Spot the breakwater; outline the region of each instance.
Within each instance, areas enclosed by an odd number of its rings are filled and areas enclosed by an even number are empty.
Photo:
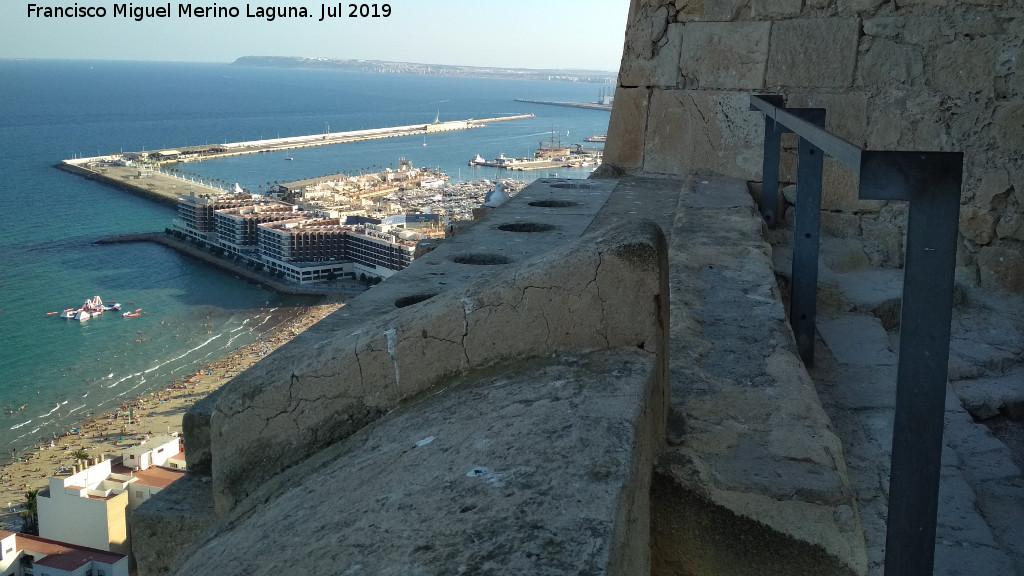
[[[545,105],[569,107],[606,111],[610,112],[612,110],[612,106],[603,104],[584,102],[564,102],[542,101],[523,99],[517,99],[513,100],[522,103],[540,104]]]
[[[491,123],[534,118],[533,113],[497,117],[401,126],[210,145],[181,147],[147,152],[134,152],[63,160],[55,167],[164,204],[176,205],[178,197],[192,195],[217,195],[225,193],[223,189],[161,173],[161,166],[254,154],[407,136],[416,136],[479,128]]]

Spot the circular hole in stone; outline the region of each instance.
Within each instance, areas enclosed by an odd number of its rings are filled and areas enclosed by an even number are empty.
[[[502,231],[531,233],[536,232],[544,232],[554,230],[555,226],[548,224],[529,222],[521,222],[517,223],[508,223],[499,225],[497,228]]]
[[[576,183],[567,182],[563,183],[553,184],[550,186],[554,188],[569,189],[595,189],[598,187],[592,184],[582,183]]]
[[[497,265],[510,263],[512,260],[504,255],[489,253],[472,253],[455,256],[454,263],[473,265]]]
[[[564,208],[579,205],[575,202],[562,200],[540,200],[529,202],[530,206],[550,208]]]
[[[415,304],[429,299],[435,296],[438,293],[419,293],[421,294],[416,294],[399,298],[395,300],[394,304],[396,308],[401,308]]]

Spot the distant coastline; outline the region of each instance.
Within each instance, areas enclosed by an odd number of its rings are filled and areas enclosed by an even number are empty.
[[[564,69],[533,69],[448,65],[370,60],[273,56],[244,56],[235,60],[231,65],[266,67],[318,69],[328,69],[363,72],[399,74],[407,74],[533,80],[603,83],[614,84],[617,79],[617,72],[607,71]]]

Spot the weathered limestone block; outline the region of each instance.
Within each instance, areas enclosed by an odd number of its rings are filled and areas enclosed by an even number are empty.
[[[859,196],[859,179],[854,172],[833,158],[827,156],[824,162],[823,178],[822,206],[824,210],[859,212],[877,212],[886,202],[877,200],[862,200]]]
[[[799,15],[803,4],[802,0],[751,0],[750,4],[751,12],[751,17],[761,19],[767,19],[781,17],[789,17]]]
[[[993,116],[993,132],[995,136],[997,145],[1003,150],[1007,151],[1024,149],[1024,100],[1018,99],[997,104]]]
[[[676,87],[680,82],[680,66],[681,62],[680,55],[683,33],[683,23],[672,23],[667,25],[666,30],[656,48],[653,63],[654,72],[653,85],[657,86]]]
[[[212,475],[212,456],[210,446],[210,418],[223,389],[223,387],[209,394],[194,404],[182,417],[182,427],[185,446],[186,468],[191,473],[208,476]]]
[[[685,86],[689,88],[734,89],[759,90],[763,88],[763,82],[768,53],[768,44],[771,22],[695,22],[686,25],[683,32],[679,71],[687,79]]]
[[[863,241],[853,238],[827,238],[821,238],[819,250],[820,260],[827,268],[835,272],[847,272],[867,269],[871,266],[868,256],[865,252]]]
[[[929,65],[928,83],[934,89],[940,92],[953,95],[978,92],[991,95],[994,87],[993,80],[996,63],[996,46],[992,38],[979,38],[971,40],[965,39],[953,41],[939,46],[933,51]]]
[[[190,471],[187,475],[160,492],[160,497],[147,500],[132,513],[130,521],[132,553],[137,564],[139,576],[160,576],[170,573],[182,560],[181,553],[208,529],[216,519],[214,512],[208,478]]]
[[[1024,249],[1018,244],[1012,248],[1003,246],[983,246],[978,254],[978,261],[981,283],[983,287],[1019,292],[1024,291]]]
[[[916,45],[932,47],[952,41],[957,33],[963,33],[962,29],[957,31],[951,24],[949,20],[936,16],[919,16],[908,18],[902,38],[905,42]]]
[[[901,16],[897,17],[889,16],[879,16],[865,19],[862,24],[864,35],[882,38],[893,39],[897,39],[907,25],[907,18]]]
[[[750,0],[675,0],[675,6],[677,10],[677,20],[681,22],[698,21],[718,21],[727,22],[737,20],[742,12],[749,9]]]
[[[1004,27],[1002,23],[994,14],[987,12],[973,12],[968,14],[961,25],[960,33],[970,36],[995,36],[1004,33]]]
[[[631,345],[655,351],[665,342],[658,320],[663,309],[661,275],[667,267],[662,232],[653,223],[631,222],[553,250],[537,260],[515,264],[480,281],[381,316],[344,334],[308,345],[287,374],[275,370],[261,386],[233,386],[224,390],[210,419],[214,501],[219,515],[228,511],[270,477],[374,421],[404,401],[430,390],[443,380],[469,368],[482,367],[503,360],[544,355],[563,350],[587,350]]]
[[[668,428],[670,446],[658,462],[652,497],[654,574],[863,575],[867,568],[863,539],[845,467],[842,446],[817,398],[813,384],[799,359],[774,278],[770,250],[761,238],[759,217],[742,183],[723,178],[697,178],[681,198],[670,250],[674,266],[670,280],[672,300],[670,375],[672,406]]]
[[[655,48],[668,24],[668,13],[664,6],[653,8],[641,4],[636,0],[632,0],[626,27],[622,61],[619,72],[619,85],[625,87],[648,87],[653,85]]]
[[[777,87],[803,87],[836,88],[848,87],[852,84],[857,55],[859,22],[857,18],[822,18],[818,19],[780,21],[773,23],[766,79],[766,86],[770,89]]]
[[[847,238],[856,237],[861,234],[861,227],[860,218],[855,214],[826,211],[821,211],[821,229],[832,236],[840,238]]]
[[[998,100],[1009,100],[1024,93],[1024,66],[1019,55],[1024,47],[1024,39],[1019,36],[1015,38],[1005,38],[997,56],[995,87],[995,95]]]
[[[903,132],[905,120],[899,116],[904,111],[897,109],[891,109],[885,106],[880,106],[870,110],[867,138],[865,145],[867,149],[882,150],[896,149]]]
[[[760,145],[763,134],[763,116],[749,111],[749,97],[746,93],[709,91],[659,90],[652,93],[644,155],[644,173],[682,175],[698,169],[734,174],[741,174],[749,180],[759,179],[762,155]]]
[[[651,91],[646,88],[625,88],[621,87],[616,90],[615,101],[608,128],[608,135],[603,162],[627,170],[635,170],[641,168],[643,164],[644,143],[647,133],[649,101]]]
[[[1024,216],[1020,215],[1019,208],[1017,212],[1008,211],[1001,216],[996,228],[996,233],[999,238],[1024,241]]]
[[[980,184],[974,196],[974,203],[978,206],[986,210],[998,207],[992,201],[998,196],[1006,194],[1010,189],[1009,175],[1006,170],[999,169],[987,172],[982,176]]]
[[[867,130],[867,96],[863,93],[852,92],[841,94],[812,94],[804,93],[792,94],[787,100],[787,107],[803,107],[822,108],[826,109],[826,129],[836,135],[858,146],[864,146]]]
[[[899,85],[913,82],[923,74],[923,57],[917,48],[909,45],[901,44],[885,39],[876,39],[867,52],[861,55],[858,67],[858,84],[863,86],[882,85]]]
[[[959,228],[964,237],[973,242],[979,245],[987,245],[992,241],[995,235],[995,220],[988,210],[982,210],[975,206],[970,206],[961,210]]]
[[[663,444],[666,407],[665,378],[656,354],[632,346],[583,354],[558,354],[493,366],[442,384],[438,391],[400,408],[257,489],[252,498],[218,522],[178,568],[175,574],[245,575],[279,573],[316,574],[580,574],[629,576],[650,573],[649,489],[654,460]]]
[[[837,0],[837,8],[842,12],[852,11],[856,13],[871,12],[877,9],[886,0]]]
[[[866,216],[862,218],[863,237],[876,243],[884,250],[881,264],[887,267],[901,267],[903,263],[904,244],[908,204],[904,202],[893,202],[882,208],[877,216]]]

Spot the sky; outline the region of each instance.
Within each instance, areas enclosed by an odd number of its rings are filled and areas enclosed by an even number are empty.
[[[514,0],[505,2],[456,0],[399,0],[365,5],[371,14],[375,5],[381,17],[349,17],[350,4],[322,3],[305,0],[263,0],[249,3],[236,0],[193,2],[86,0],[1,0],[0,5],[0,58],[229,62],[246,55],[319,57],[346,59],[368,59],[456,65],[537,68],[566,68],[617,72],[621,58],[629,0]],[[104,17],[46,17],[41,9],[29,17],[31,5],[41,8],[57,6],[107,12]],[[238,17],[180,16],[179,5],[197,7],[238,8]],[[170,16],[136,19],[114,13],[117,6],[170,9]],[[279,9],[288,6],[307,8],[307,18],[277,17],[272,21],[256,13],[261,9]],[[342,12],[340,17],[320,19],[323,7]],[[383,18],[384,6],[389,6],[391,15]]]

